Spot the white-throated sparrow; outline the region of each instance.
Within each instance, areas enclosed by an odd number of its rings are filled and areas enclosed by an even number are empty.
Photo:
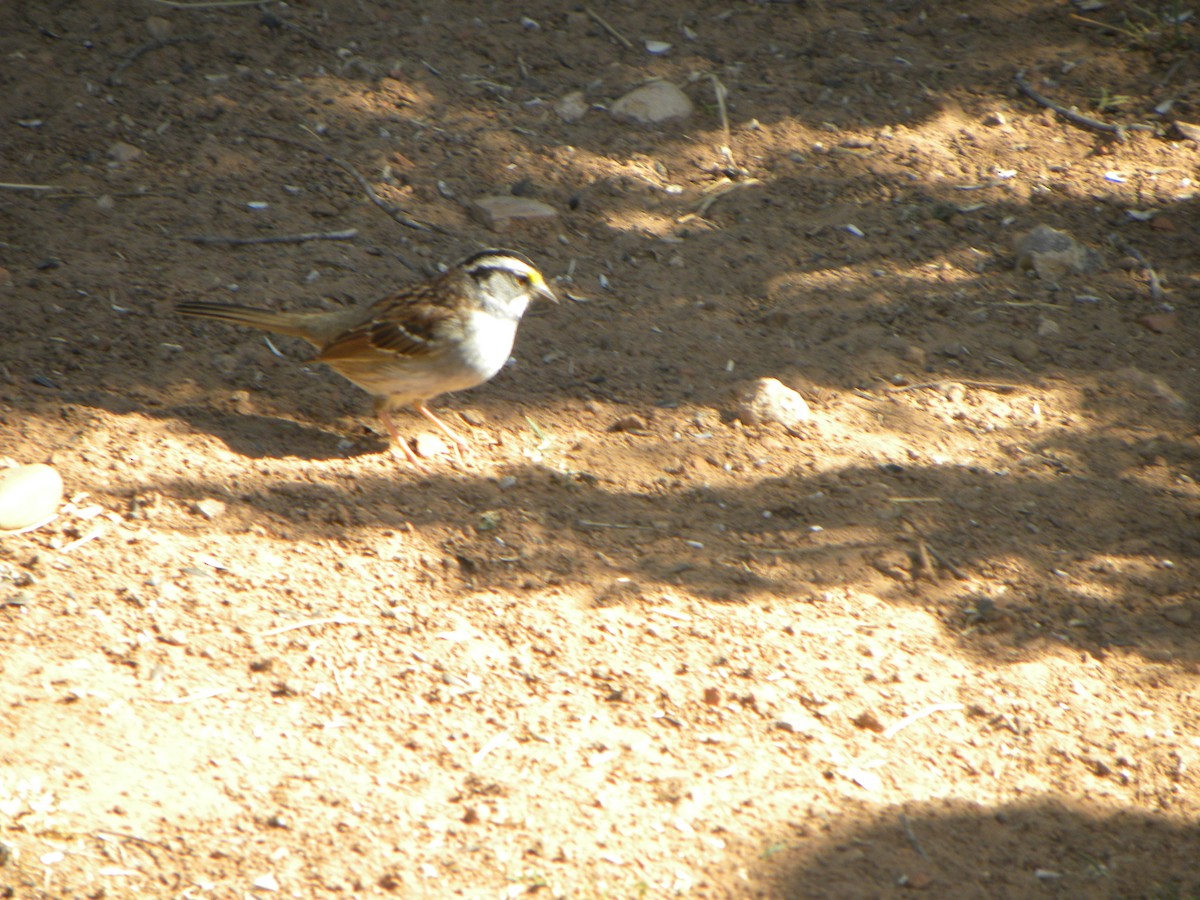
[[[509,358],[519,321],[535,295],[558,302],[540,273],[525,256],[509,250],[487,250],[471,255],[437,277],[405,287],[367,307],[327,312],[283,312],[207,302],[188,302],[177,305],[178,313],[243,325],[307,340],[319,350],[315,357],[375,397],[376,411],[393,441],[417,469],[425,466],[398,433],[390,413],[403,406],[412,406],[450,438],[461,461],[466,443],[430,411],[427,402],[439,395],[480,385],[493,377]]]

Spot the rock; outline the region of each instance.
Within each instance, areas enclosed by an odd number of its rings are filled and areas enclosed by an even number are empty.
[[[1024,363],[1034,363],[1039,357],[1039,350],[1037,344],[1033,341],[1027,338],[1018,338],[1012,342],[1010,351],[1013,357]]]
[[[1057,337],[1061,332],[1061,328],[1056,321],[1044,316],[1039,319],[1037,330],[1038,337]]]
[[[424,432],[417,435],[414,441],[414,450],[418,457],[427,459],[437,456],[444,455],[450,452],[450,448],[446,441],[435,435]]]
[[[632,90],[614,102],[610,108],[611,115],[620,121],[646,125],[657,124],[673,120],[685,119],[690,116],[693,110],[693,104],[684,92],[673,84],[665,81],[654,81]]]
[[[576,91],[565,95],[555,103],[554,110],[561,119],[568,123],[574,123],[580,121],[586,114],[589,108],[582,91]]]
[[[141,156],[143,151],[139,148],[126,142],[117,142],[110,147],[108,151],[108,156],[117,164],[123,164],[134,160]]]
[[[771,422],[780,424],[791,431],[811,419],[811,410],[801,394],[773,378],[760,378],[744,391],[736,415],[744,424],[755,425]]]
[[[645,431],[649,425],[645,419],[635,414],[628,414],[618,418],[609,425],[607,430],[610,432]]]
[[[996,111],[992,111],[985,115],[982,121],[984,125],[991,127],[1001,126],[1006,124],[1006,120],[1002,113]]]
[[[207,519],[212,520],[222,515],[226,512],[226,504],[218,499],[212,498],[206,498],[195,502],[194,507],[195,511]]]
[[[808,712],[801,710],[794,710],[783,713],[775,720],[774,727],[781,730],[797,734],[810,735],[817,731],[820,727],[818,721]]]
[[[1159,313],[1151,313],[1140,316],[1136,321],[1145,328],[1157,334],[1167,333],[1174,330],[1178,327],[1178,314],[1174,312],[1161,312]]]
[[[17,465],[0,472],[0,531],[15,531],[29,528],[43,523],[55,514],[61,501],[63,492],[63,482],[56,470],[45,464]]]
[[[496,195],[479,198],[473,202],[472,210],[482,223],[494,231],[507,231],[516,223],[532,221],[548,221],[557,217],[557,211],[550,205],[534,199],[509,195]]]
[[[152,39],[156,41],[165,41],[171,36],[172,30],[172,26],[170,21],[164,17],[151,15],[145,21],[146,28]]]
[[[1045,225],[1039,225],[1018,240],[1016,247],[1016,263],[1019,270],[1031,270],[1042,280],[1053,283],[1070,274],[1081,274],[1091,272],[1098,268],[1100,261],[1099,253],[1081,244],[1068,234]]]
[[[1170,622],[1175,625],[1184,626],[1192,622],[1194,615],[1193,611],[1189,607],[1182,605],[1174,605],[1163,610],[1163,616]]]

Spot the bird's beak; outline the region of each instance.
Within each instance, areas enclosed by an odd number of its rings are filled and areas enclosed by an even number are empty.
[[[533,281],[532,285],[534,293],[548,300],[557,304],[559,300],[541,275],[537,274]]]

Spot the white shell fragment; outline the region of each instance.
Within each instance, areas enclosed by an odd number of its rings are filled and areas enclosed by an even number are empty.
[[[632,90],[613,103],[610,109],[611,115],[618,120],[640,124],[655,124],[689,117],[693,110],[693,104],[684,92],[672,83],[664,81],[654,81]]]
[[[19,465],[0,472],[0,531],[14,531],[26,529],[42,523],[54,516],[62,499],[63,485],[61,477],[55,469],[43,464]]]
[[[802,395],[773,378],[759,378],[743,393],[737,412],[738,418],[747,425],[757,425],[770,422],[778,423],[791,431],[811,419],[811,410]]]

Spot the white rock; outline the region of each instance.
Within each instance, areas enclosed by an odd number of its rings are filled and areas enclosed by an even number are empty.
[[[760,378],[743,392],[737,414],[738,418],[746,424],[755,425],[771,422],[778,423],[791,431],[811,419],[811,412],[802,395],[773,378]]]
[[[1101,259],[1097,251],[1081,244],[1068,233],[1043,225],[1039,225],[1019,239],[1016,245],[1016,267],[1021,270],[1032,270],[1040,280],[1056,283],[1066,275],[1094,272],[1099,266]]]
[[[574,123],[580,121],[586,114],[589,108],[582,91],[576,91],[565,95],[556,102],[554,109],[559,117],[568,123]]]
[[[20,530],[42,523],[54,515],[61,501],[63,492],[63,482],[56,470],[45,464],[19,465],[0,472],[0,531]]]
[[[496,195],[479,198],[474,201],[473,210],[486,226],[495,231],[505,231],[517,223],[525,221],[546,221],[557,217],[557,211],[550,205],[537,200],[509,195]]]
[[[693,110],[693,104],[684,92],[672,83],[664,81],[654,81],[637,88],[624,95],[612,104],[610,112],[613,117],[621,121],[643,124],[655,124],[689,117]]]

